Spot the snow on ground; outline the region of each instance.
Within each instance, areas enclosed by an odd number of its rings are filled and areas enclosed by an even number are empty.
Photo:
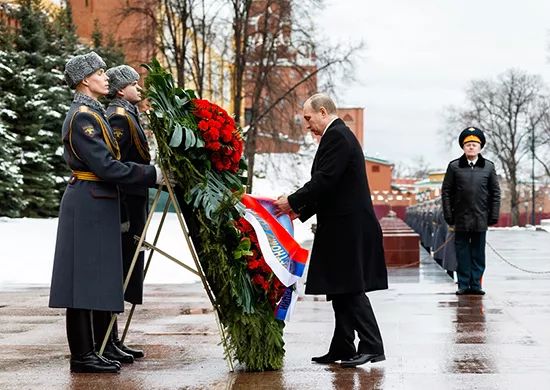
[[[58,219],[32,219],[28,218],[18,219],[10,219],[2,218],[0,222],[0,236],[2,251],[0,255],[0,288],[20,284],[49,284],[51,277]],[[175,214],[168,214],[158,243],[158,247],[189,265],[193,264],[189,249],[182,234]],[[187,283],[199,280],[195,276],[161,255],[155,254],[145,283]],[[152,242],[160,220],[162,213],[155,213],[150,230],[147,236],[147,240]]]
[[[50,285],[58,219],[12,219],[0,217],[0,289],[22,285]],[[254,194],[274,198],[282,194],[288,194],[298,188],[310,178],[310,170],[316,146],[311,138],[307,146],[296,154],[257,155],[257,171],[266,172],[254,180]],[[171,213],[167,216],[157,247],[189,265],[193,266],[194,263],[175,214]],[[198,278],[175,263],[159,254],[155,254],[144,283],[188,283],[198,281]],[[296,241],[301,243],[313,239],[311,224],[315,222],[314,217],[303,224],[297,219],[294,223]],[[156,212],[147,236],[147,241],[152,242],[162,214]],[[146,252],[146,261],[149,252]]]
[[[17,219],[0,218],[0,240],[2,249],[0,253],[0,289],[20,285],[50,285],[58,219],[33,219],[29,218]],[[194,267],[192,256],[174,213],[169,213],[166,219],[157,246],[161,249],[188,265]],[[197,277],[170,260],[156,253],[153,257],[145,282],[150,283],[188,283],[199,281]],[[297,222],[295,226],[295,233],[297,240],[301,242],[312,238],[311,223],[303,224]],[[155,213],[150,229],[147,235],[147,241],[152,242],[158,227],[162,213]],[[144,257],[147,261],[149,250]]]

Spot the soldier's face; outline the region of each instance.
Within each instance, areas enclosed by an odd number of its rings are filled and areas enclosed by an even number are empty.
[[[463,146],[464,154],[465,152],[466,157],[470,159],[474,159],[479,154],[481,149],[481,145],[477,142],[466,142]]]
[[[141,89],[141,88],[135,80],[134,82],[128,85],[118,92],[119,97],[123,98],[133,104],[135,104],[142,100]]]
[[[84,85],[86,85],[91,93],[95,96],[99,97],[100,96],[106,96],[109,90],[108,78],[106,74],[104,69],[100,69],[88,76],[83,80]]]

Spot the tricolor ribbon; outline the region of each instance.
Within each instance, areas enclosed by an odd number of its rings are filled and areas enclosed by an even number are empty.
[[[300,246],[294,239],[292,235],[293,231],[292,223],[288,215],[278,217],[274,215],[276,208],[272,199],[253,197],[245,194],[241,200],[246,209],[244,218],[252,225],[258,238],[258,242],[264,258],[267,264],[276,276],[287,288],[276,308],[275,313],[276,318],[282,320],[288,320],[293,309],[298,296],[295,291],[295,284],[303,275],[308,256],[308,251]]]

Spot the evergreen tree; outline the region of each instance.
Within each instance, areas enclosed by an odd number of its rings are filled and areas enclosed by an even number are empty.
[[[57,215],[60,199],[70,171],[62,158],[61,130],[64,119],[72,100],[72,93],[65,83],[63,73],[66,61],[73,56],[87,52],[92,49],[78,42],[69,4],[54,15],[47,15],[39,0],[20,0],[10,16],[17,21],[11,31],[4,25],[0,31],[0,125],[0,216],[48,217]],[[110,38],[103,47],[103,37],[97,25],[93,49],[104,58],[108,66],[118,65],[124,62],[122,51]]]
[[[19,25],[13,48],[21,60],[14,77],[13,92],[15,97],[8,108],[16,114],[7,120],[16,139],[16,145],[20,152],[19,166],[23,179],[23,197],[25,204],[20,214],[26,217],[42,217],[56,215],[58,206],[59,195],[55,188],[55,179],[53,167],[50,161],[59,141],[59,135],[44,129],[44,125],[50,118],[50,111],[49,103],[46,98],[46,86],[50,85],[51,78],[46,68],[45,54],[48,46],[45,34],[45,27],[48,21],[41,7],[40,0],[20,0],[18,8],[15,15]]]
[[[8,117],[13,119],[17,116],[13,111],[8,108],[8,102],[15,99],[15,95],[9,92],[10,86],[17,68],[18,61],[9,50],[12,43],[10,39],[11,35],[6,25],[0,19],[0,85],[3,92],[0,98],[0,216],[19,217],[19,211],[25,206],[22,197],[22,176],[17,162],[18,150],[15,145],[16,138],[10,131],[10,127],[6,120]]]

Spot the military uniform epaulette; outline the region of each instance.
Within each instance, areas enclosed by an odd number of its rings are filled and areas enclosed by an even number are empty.
[[[115,115],[126,116],[126,110],[124,107],[116,106],[115,111],[114,111],[109,115],[109,119]]]
[[[126,119],[125,123],[119,125],[123,127],[129,126],[127,128],[129,132],[130,141],[135,147],[142,159],[149,162],[151,159],[149,152],[148,144],[140,124],[139,119],[136,115],[130,112],[123,107],[116,105],[113,112],[109,116],[109,120],[113,130],[113,134],[119,143],[125,134],[125,130],[114,124],[113,118],[117,117],[122,117]]]
[[[114,158],[118,160],[120,159],[120,150],[118,145],[111,133],[107,128],[105,121],[96,112],[85,105],[80,105],[73,115],[69,127],[69,143],[72,151],[78,160],[82,160],[81,159],[74,149],[72,140],[73,132],[73,124],[78,114],[82,113],[89,114],[94,119],[98,126],[103,139]],[[97,130],[93,125],[82,127],[83,133],[84,134],[89,137],[94,137]]]

